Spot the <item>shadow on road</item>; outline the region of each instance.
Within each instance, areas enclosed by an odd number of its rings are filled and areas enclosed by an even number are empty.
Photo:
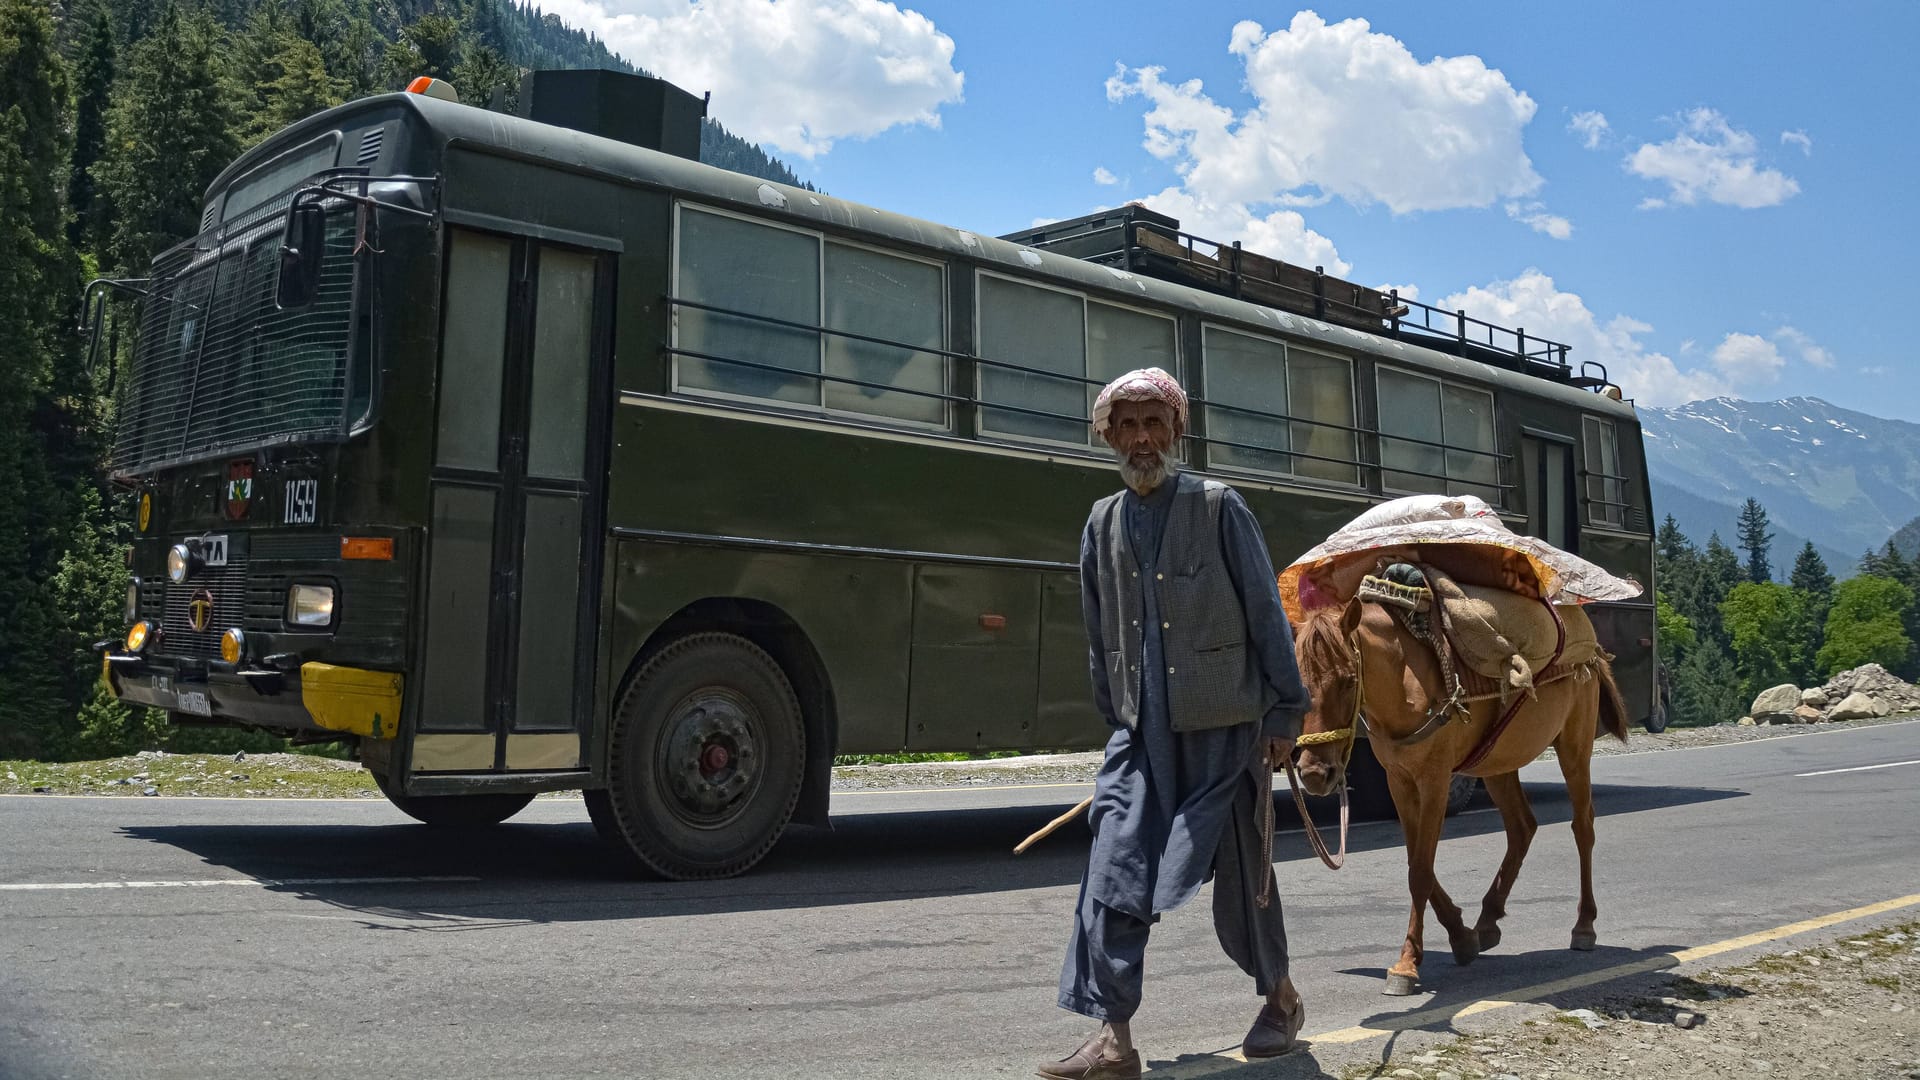
[[[1022,856],[1011,855],[1012,844],[1072,804],[1053,806],[856,813],[835,816],[832,829],[793,828],[758,869],[738,879],[682,883],[640,879],[622,865],[587,823],[514,823],[465,833],[414,825],[131,825],[123,835],[188,851],[207,864],[258,879],[345,879],[380,876],[469,877],[477,881],[379,885],[290,883],[273,887],[350,909],[376,902],[382,909],[481,919],[550,922],[680,916],[723,912],[787,909],[1073,885],[1084,870],[1088,831],[1076,821]],[[1594,795],[1600,816],[1664,810],[1742,796],[1741,791],[1686,787],[1598,785]],[[1348,840],[1351,853],[1396,848],[1402,843],[1397,822],[1356,823]],[[1544,783],[1527,787],[1541,825],[1565,822],[1569,811],[1563,787]],[[1469,812],[1448,821],[1449,840],[1502,832],[1499,814]],[[1302,836],[1285,832],[1274,839],[1280,862],[1311,859]],[[1279,796],[1278,829],[1299,827],[1290,798]]]
[[[1622,1006],[1655,1023],[1671,1023],[1680,1007],[1660,1002],[1660,995],[1678,996],[1693,1010],[1711,1007],[1711,1000],[1746,996],[1746,991],[1731,985],[1679,979],[1665,973],[1679,966],[1678,945],[1634,950],[1604,947],[1586,955],[1554,950],[1484,955],[1468,969],[1435,969],[1433,997],[1414,1012],[1379,1012],[1359,1024],[1387,1035],[1375,1054],[1376,1067],[1363,1073],[1346,1057],[1337,1074],[1327,1071],[1316,1058],[1309,1031],[1300,1050],[1278,1059],[1244,1062],[1199,1053],[1149,1062],[1156,1075],[1163,1073],[1171,1080],[1205,1077],[1223,1080],[1289,1080],[1336,1075],[1354,1080],[1391,1077],[1400,1063],[1390,1062],[1402,1034],[1409,1031],[1471,1036],[1454,1022],[1470,1006],[1485,1012],[1485,1000],[1548,1006],[1560,1011],[1590,1009],[1608,1018]],[[1380,977],[1382,970],[1344,972]]]

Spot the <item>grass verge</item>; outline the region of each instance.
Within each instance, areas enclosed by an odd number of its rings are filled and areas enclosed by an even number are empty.
[[[144,795],[326,797],[381,797],[370,775],[355,763],[292,753],[230,755],[184,754],[150,751],[124,757],[76,762],[0,761],[0,794],[106,795],[139,797]]]

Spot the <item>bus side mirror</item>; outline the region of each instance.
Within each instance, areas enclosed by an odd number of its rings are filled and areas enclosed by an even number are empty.
[[[317,290],[325,244],[325,210],[316,203],[296,203],[289,211],[280,249],[280,267],[276,301],[278,308],[289,309],[304,307],[312,302]]]

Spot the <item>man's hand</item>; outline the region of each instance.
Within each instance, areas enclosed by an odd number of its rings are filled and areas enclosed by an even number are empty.
[[[1267,750],[1268,758],[1273,767],[1277,769],[1283,769],[1294,752],[1294,742],[1291,738],[1281,737],[1270,737],[1267,741]]]

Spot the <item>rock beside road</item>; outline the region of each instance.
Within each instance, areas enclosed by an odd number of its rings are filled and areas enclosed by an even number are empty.
[[[1800,688],[1792,684],[1781,684],[1761,692],[1754,700],[1747,713],[1758,723],[1794,723],[1793,713],[1802,703],[1802,694]]]
[[[1868,664],[1833,676],[1825,685],[1803,689],[1791,684],[1780,684],[1761,692],[1754,700],[1741,725],[1798,724],[1821,722],[1840,722],[1920,711],[1920,689],[1891,674],[1878,664]]]
[[[1835,721],[1841,721],[1870,718],[1887,715],[1890,710],[1884,701],[1860,692],[1850,694],[1830,711],[1825,718]]]

